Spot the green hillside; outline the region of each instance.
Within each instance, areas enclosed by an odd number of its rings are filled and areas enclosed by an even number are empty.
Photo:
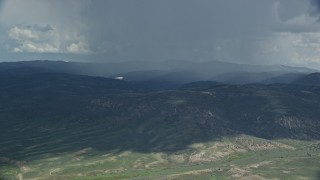
[[[125,81],[60,73],[28,71],[18,71],[23,73],[1,74],[0,97],[0,179],[30,179],[34,178],[51,179],[121,179],[129,178],[140,179],[192,179],[196,178],[219,179],[252,179],[275,178],[282,179],[303,178],[316,179],[320,168],[319,143],[320,133],[320,90],[317,86],[273,85],[228,85],[209,83],[184,86],[181,88],[162,91],[143,91],[143,87]]]

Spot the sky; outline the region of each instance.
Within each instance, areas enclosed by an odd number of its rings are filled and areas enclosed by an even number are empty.
[[[214,60],[250,64],[277,64],[312,67],[320,68],[320,0],[67,0],[0,0],[0,61],[12,61],[42,59],[51,60],[84,61],[88,62],[131,61],[138,60],[157,61],[174,59],[194,61],[209,61]]]

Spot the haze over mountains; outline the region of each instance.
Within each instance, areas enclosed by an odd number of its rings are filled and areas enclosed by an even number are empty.
[[[260,83],[283,83],[293,81],[302,76],[313,72],[317,72],[317,70],[308,68],[277,65],[268,66],[260,65],[254,65],[230,63],[226,63],[217,61],[203,62],[194,62],[179,60],[169,60],[171,61],[155,62],[148,61],[144,62],[140,61],[136,61],[113,63],[83,63],[59,61],[36,61],[10,62],[0,64],[0,70],[11,69],[21,67],[39,68],[45,71],[59,72],[77,74],[113,78],[118,77],[122,77],[127,81],[142,82],[140,81],[161,82],[168,82],[180,84],[196,81],[215,81],[233,84]]]

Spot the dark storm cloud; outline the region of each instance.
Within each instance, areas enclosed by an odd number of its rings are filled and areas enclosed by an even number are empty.
[[[313,5],[313,8],[311,10],[311,15],[318,16],[318,18],[317,22],[320,23],[320,15],[319,17],[320,13],[320,0],[310,0],[312,5]]]
[[[54,30],[52,26],[47,24],[48,25],[43,26],[37,25],[35,25],[29,28],[31,28],[42,32],[46,32],[53,31]]]
[[[223,0],[214,1],[208,0],[200,0],[196,2],[189,0],[182,1],[172,0],[154,1],[136,0],[138,1],[93,1],[83,15],[89,25],[90,34],[94,35],[91,39],[95,39],[96,42],[102,39],[110,46],[117,46],[121,53],[137,57],[143,56],[153,58],[157,57],[166,58],[188,58],[192,59],[197,58],[212,58],[212,54],[216,46],[221,46],[220,43],[226,44],[226,40],[244,41],[247,38],[251,39],[254,36],[261,36],[269,32],[271,22],[270,13],[272,7],[268,1],[261,1],[258,3],[252,0],[237,1]],[[250,48],[250,43],[244,42],[247,46],[244,47]],[[242,51],[244,55],[246,51]]]
[[[320,10],[320,0],[311,0],[311,3],[316,7],[319,12]]]
[[[27,1],[11,0],[5,2],[5,7],[0,18],[0,31],[3,36],[0,40],[7,51],[21,53],[32,52],[37,53],[52,52],[47,59],[55,59],[59,57],[69,57],[73,59],[87,59],[91,61],[126,60],[151,60],[184,59],[196,61],[209,60],[231,61],[241,63],[274,64],[290,63],[294,60],[302,64],[304,60],[317,60],[317,56],[309,57],[310,52],[320,52],[318,49],[296,49],[300,47],[307,47],[306,43],[319,37],[319,24],[317,20],[319,14],[310,13],[313,9],[319,10],[319,1],[285,0],[119,0],[97,1],[75,0],[65,1],[61,0],[49,1],[31,0]],[[32,36],[41,31],[44,38],[40,38],[41,44],[34,41],[12,42],[12,37]]]
[[[1,14],[1,10],[3,5],[3,0],[0,0],[0,12]]]

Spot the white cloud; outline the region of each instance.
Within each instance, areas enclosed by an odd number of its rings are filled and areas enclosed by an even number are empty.
[[[91,52],[88,44],[82,41],[78,41],[80,42],[70,44],[66,49],[67,49],[67,52],[75,54],[90,54]]]
[[[11,40],[13,40],[12,46],[11,49],[12,52],[17,52],[21,53],[23,52],[44,53],[55,53],[59,52],[59,42],[56,40],[58,35],[53,27],[49,25],[42,26],[38,25],[33,25],[35,26],[16,26],[12,28],[8,31],[8,35]]]
[[[8,31],[8,36],[11,41],[11,47],[9,48],[11,52],[20,53],[26,52],[39,53],[60,53],[83,54],[88,54],[92,53],[89,45],[86,40],[86,37],[77,32],[68,33],[59,31],[60,29],[54,28],[50,25],[31,25],[33,26],[27,25],[29,26],[16,26],[12,28]]]
[[[82,20],[83,10],[89,2],[84,0],[69,1],[67,2],[62,0],[50,1],[29,0],[28,2],[17,0],[4,1],[4,7],[0,15],[0,32],[7,32],[0,35],[0,40],[5,42],[0,44],[5,51],[10,52],[22,53],[26,52],[41,53],[45,53],[80,54],[78,53],[84,54],[90,52],[89,49],[90,44],[87,40],[87,38],[84,34],[88,35],[87,31],[87,27]]]
[[[52,45],[48,44],[42,44],[30,43],[26,43],[22,45],[13,49],[13,52],[27,52],[44,53],[55,53],[59,52],[59,49],[56,47]]]
[[[318,32],[311,32],[307,33],[303,33],[297,34],[295,38],[292,42],[293,45],[298,48],[305,48],[316,49],[320,49],[320,33]]]
[[[291,55],[291,59],[293,63],[299,64],[303,64],[320,63],[320,33],[318,32],[305,32],[303,33],[286,33],[283,40],[288,41],[287,46],[291,46],[292,50]]]
[[[302,14],[301,14],[290,19],[284,22],[289,25],[304,26],[308,26],[313,25],[317,22],[318,18],[319,17],[313,16],[309,15],[311,14],[304,13]]]
[[[272,33],[269,37],[265,38],[260,41],[257,53],[255,58],[262,58],[266,61],[269,61],[274,64],[278,64],[282,62],[286,62],[286,64],[300,65],[304,65],[311,66],[316,63],[320,64],[320,32],[302,32],[298,33],[286,32],[275,32],[277,33]]]
[[[33,40],[38,40],[39,38],[38,34],[30,29],[26,29],[17,27],[15,27],[9,30],[9,37],[10,37],[18,41]]]

